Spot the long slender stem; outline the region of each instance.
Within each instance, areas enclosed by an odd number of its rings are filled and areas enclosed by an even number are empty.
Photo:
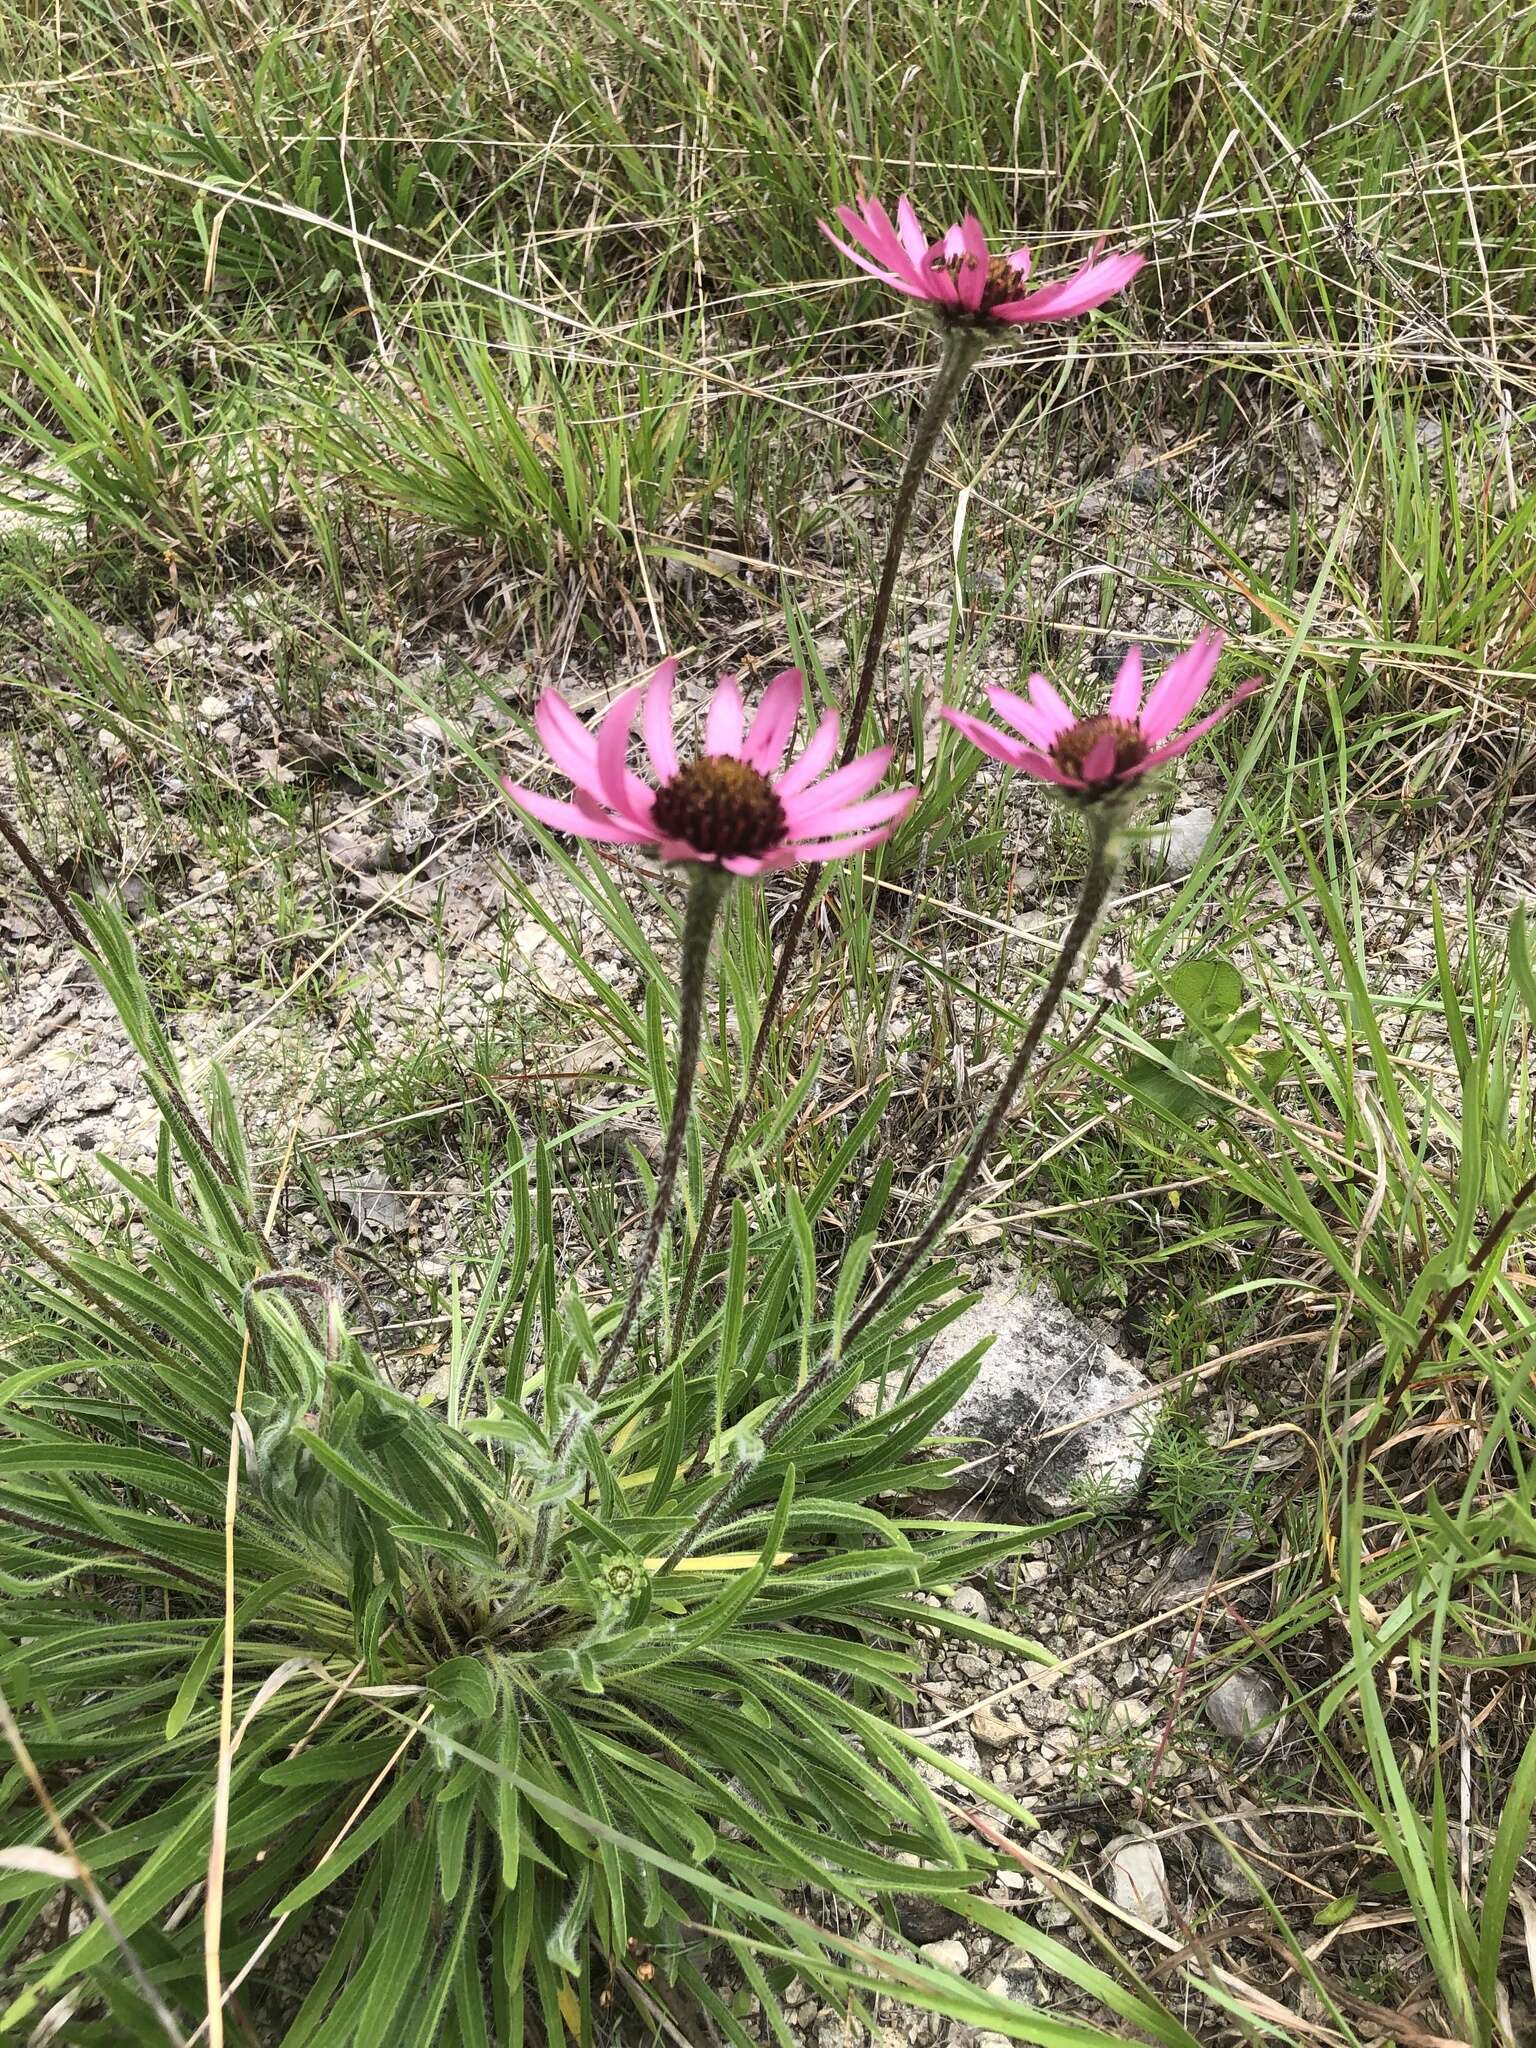
[[[841,764],[846,765],[857,752],[884,645],[893,595],[919,490],[944,427],[970,371],[984,349],[986,336],[976,329],[949,328],[939,367],[916,425],[893,503],[886,547],[844,735]],[[813,866],[806,875],[779,948],[775,972],[750,1051],[745,1077],[717,1152],[676,1306],[674,1326],[681,1341],[716,1217],[731,1156],[759,1078],[773,1027],[780,1011],[820,877]]]
[[[723,870],[700,864],[693,868],[686,909],[681,954],[678,1062],[671,1117],[646,1230],[636,1257],[621,1318],[605,1347],[597,1371],[587,1391],[590,1399],[600,1396],[623,1357],[638,1315],[671,1209],[686,1138],[702,1036],[710,948],[717,914],[730,880]],[[556,1448],[557,1457],[568,1448],[578,1422],[574,1419],[565,1426]]]
[[[757,1434],[765,1448],[771,1446],[821,1393],[841,1367],[846,1348],[863,1333],[940,1240],[967,1199],[1004,1122],[1027,1069],[1064,994],[1087,955],[1113,890],[1119,866],[1117,821],[1089,814],[1090,859],[1073,919],[1065,935],[1054,968],[1032,1011],[1023,1037],[989,1111],[970,1142],[959,1171],[924,1227],[848,1325],[840,1350],[828,1355],[764,1422]],[[662,1572],[676,1568],[729,1514],[751,1476],[746,1471],[734,1474],[704,1507],[667,1559]]]
[[[619,1322],[604,1348],[596,1373],[581,1400],[572,1402],[552,1448],[551,1465],[557,1477],[594,1402],[599,1398],[621,1361],[639,1312],[672,1207],[685,1142],[701,1043],[710,949],[717,914],[731,879],[723,870],[701,864],[692,867],[681,949],[678,1063],[671,1116],[650,1213]],[[553,1532],[554,1508],[552,1501],[539,1509],[524,1584],[530,1594],[542,1581]]]

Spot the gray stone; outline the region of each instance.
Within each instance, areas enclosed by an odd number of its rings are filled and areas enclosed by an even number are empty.
[[[360,1237],[369,1240],[405,1233],[410,1218],[403,1202],[389,1187],[387,1175],[379,1168],[360,1173],[336,1174],[327,1177],[326,1190],[329,1197],[341,1207]]]
[[[933,1967],[951,1972],[957,1975],[964,1975],[969,1967],[970,1959],[968,1951],[963,1943],[953,1938],[923,1944],[918,1951],[921,1958]]]
[[[43,1087],[33,1087],[12,1095],[0,1111],[0,1125],[19,1134],[23,1134],[42,1118],[48,1109],[50,1097]]]
[[[108,1113],[116,1104],[119,1095],[115,1084],[108,1080],[103,1079],[86,1085],[76,1093],[67,1105],[70,1116],[81,1118]]]
[[[1209,839],[1215,823],[1214,811],[1208,806],[1198,806],[1179,813],[1150,833],[1145,843],[1145,855],[1148,866],[1155,872],[1164,873],[1173,878],[1182,878],[1193,871]]]
[[[1106,1712],[1106,1723],[1111,1730],[1119,1731],[1139,1729],[1149,1724],[1153,1718],[1153,1710],[1147,1701],[1133,1696],[1112,1701]]]
[[[1260,1674],[1244,1670],[1232,1672],[1218,1684],[1205,1699],[1206,1716],[1218,1732],[1249,1747],[1264,1747],[1283,1734],[1282,1698],[1276,1686]]]
[[[1172,1919],[1164,1860],[1156,1842],[1146,1837],[1125,1834],[1108,1844],[1105,1851],[1110,1896],[1118,1907],[1156,1928],[1166,1928]]]
[[[940,1729],[926,1738],[929,1748],[939,1756],[951,1761],[974,1776],[982,1775],[982,1764],[975,1740],[963,1729],[953,1726]],[[959,1782],[940,1766],[918,1761],[916,1767],[921,1777],[933,1788],[952,1791]]]
[[[934,1895],[921,1893],[900,1894],[894,1902],[898,1926],[907,1940],[920,1946],[931,1945],[952,1938],[965,1923],[961,1917]]]
[[[1257,1860],[1258,1844],[1249,1839],[1249,1832],[1240,1822],[1222,1822],[1213,1827],[1203,1840],[1200,1851],[1200,1866],[1212,1889],[1222,1897],[1235,1903],[1252,1903],[1260,1897],[1258,1887],[1233,1854],[1234,1847],[1246,1861],[1262,1872],[1262,1866]]]
[[[986,1984],[986,1990],[992,1995],[1015,2004],[1037,2007],[1041,2002],[1041,1984],[1033,1961],[1025,1951],[1012,1948],[1000,1960],[1000,1966]]]
[[[971,1730],[978,1742],[992,1749],[1006,1748],[1030,1732],[1030,1725],[1024,1720],[1003,1715],[989,1702],[982,1702],[973,1712],[970,1719]]]
[[[1049,1286],[1016,1272],[996,1281],[979,1301],[938,1336],[917,1371],[917,1385],[925,1385],[979,1343],[993,1337],[970,1386],[942,1424],[943,1434],[960,1439],[965,1468],[956,1481],[973,1486],[979,1473],[994,1477],[998,1486],[988,1511],[1063,1514],[1087,1505],[1106,1509],[1126,1505],[1137,1493],[1159,1405],[1147,1376],[1061,1303]]]
[[[959,1586],[949,1597],[946,1604],[950,1611],[958,1615],[985,1623],[990,1622],[991,1617],[988,1602],[978,1589],[969,1585]]]

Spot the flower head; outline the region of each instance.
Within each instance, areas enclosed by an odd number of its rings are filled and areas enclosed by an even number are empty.
[[[1052,685],[1038,673],[1029,678],[1027,698],[1000,687],[987,691],[994,709],[1021,738],[963,712],[944,707],[940,716],[992,758],[1066,790],[1081,803],[1099,801],[1127,789],[1149,771],[1182,753],[1260,685],[1256,678],[1242,684],[1227,701],[1176,737],[1171,737],[1208,688],[1219,660],[1224,636],[1214,632],[1201,635],[1190,649],[1175,657],[1143,700],[1142,649],[1131,647],[1117,674],[1106,710],[1079,719]]]
[[[1127,961],[1122,956],[1113,956],[1100,962],[1084,979],[1083,991],[1108,1005],[1128,1003],[1134,999],[1137,985],[1136,978]]]
[[[1030,292],[1026,288],[1031,269],[1031,251],[1022,247],[1006,255],[990,253],[980,222],[970,213],[930,245],[908,198],[900,199],[894,224],[877,199],[861,194],[856,209],[839,205],[836,216],[857,247],[841,240],[824,221],[818,224],[837,248],[853,262],[901,294],[927,302],[946,323],[981,328],[1073,318],[1098,307],[1129,283],[1146,260],[1132,251],[1101,255],[1101,242],[1072,276]]]
[[[870,795],[891,764],[892,749],[878,748],[827,774],[837,751],[839,723],[835,713],[823,718],[798,755],[783,766],[805,693],[802,671],[789,668],[773,678],[749,727],[736,679],[722,677],[708,705],[703,750],[687,762],[679,760],[670,699],[678,663],[669,657],[649,679],[617,697],[594,734],[555,690],[545,691],[534,714],[537,729],[553,762],[574,786],[572,800],[556,800],[509,780],[503,785],[518,806],[545,825],[583,838],[645,847],[664,861],[703,863],[743,876],[856,853],[886,840],[916,797],[912,787]],[[655,787],[628,767],[629,741],[638,714]]]

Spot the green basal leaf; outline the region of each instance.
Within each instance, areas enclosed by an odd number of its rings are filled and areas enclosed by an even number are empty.
[[[1168,995],[1195,1029],[1217,1032],[1237,1016],[1244,999],[1244,983],[1236,968],[1226,961],[1203,956],[1183,959],[1167,972],[1164,982]]]

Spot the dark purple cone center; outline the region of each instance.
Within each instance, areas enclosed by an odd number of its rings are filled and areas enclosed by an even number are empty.
[[[1133,722],[1101,714],[1077,722],[1057,737],[1050,749],[1052,761],[1066,773],[1081,777],[1085,763],[1095,746],[1107,736],[1113,740],[1115,749],[1114,764],[1109,774],[1099,778],[1095,786],[1112,782],[1139,767],[1150,751],[1139,727]]]
[[[728,756],[705,756],[683,766],[655,795],[653,810],[655,824],[666,837],[686,842],[699,852],[722,858],[760,856],[781,843],[787,831],[783,805],[765,776],[744,762]]]

